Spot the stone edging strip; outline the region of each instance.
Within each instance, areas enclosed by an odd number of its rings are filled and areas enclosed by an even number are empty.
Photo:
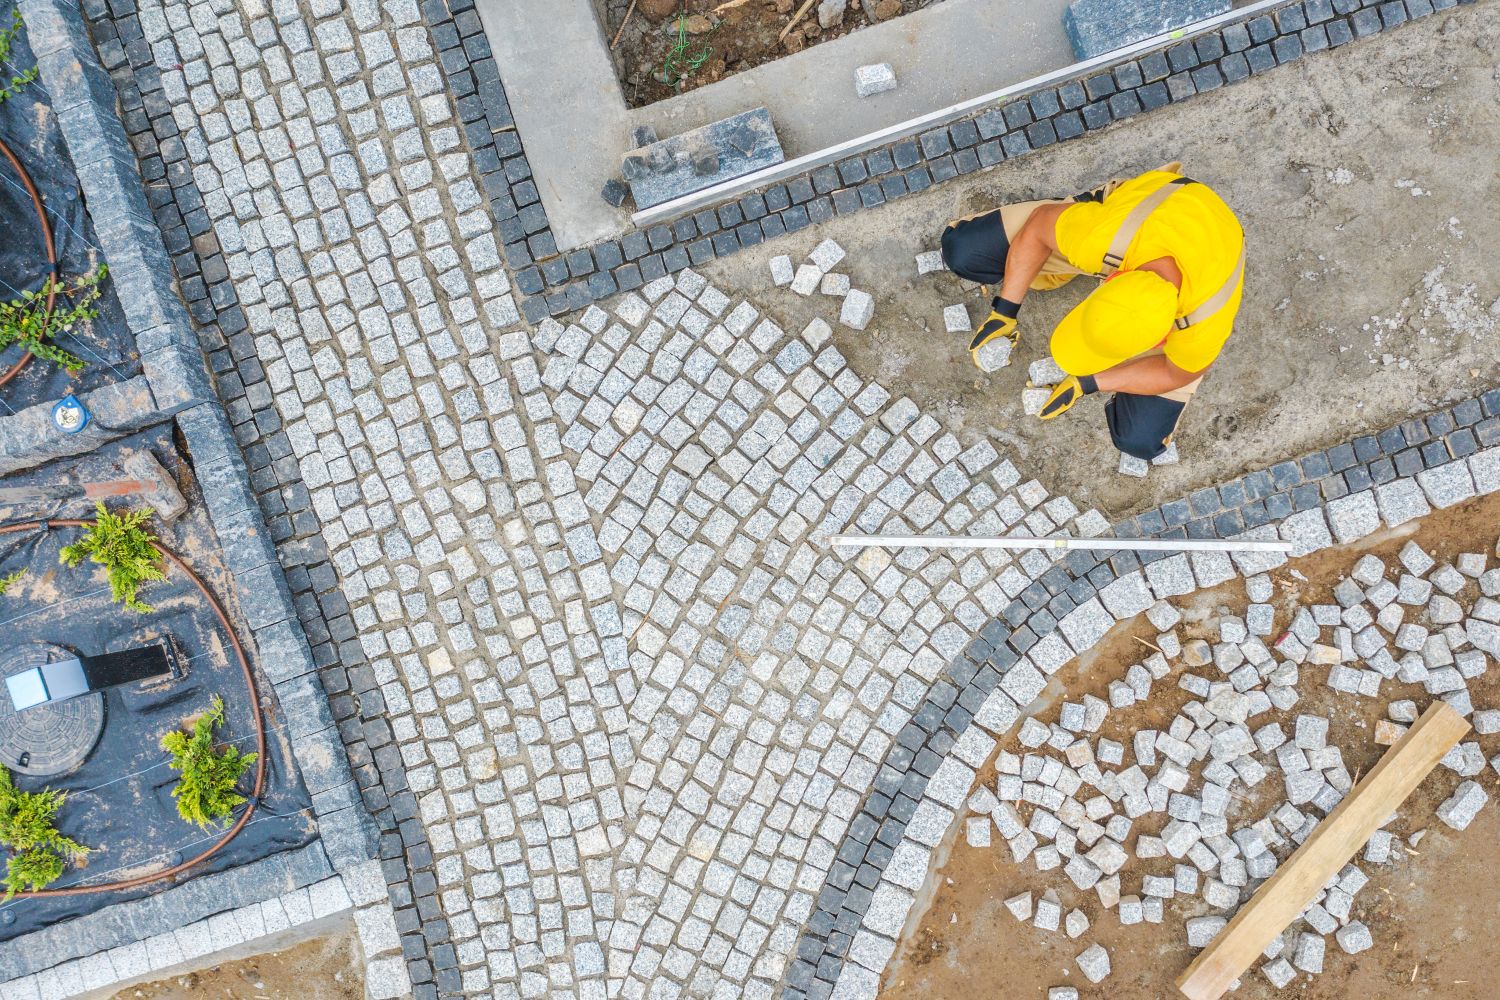
[[[1438,11],[1476,2],[1469,0],[1290,0],[1280,7],[1220,26],[1022,96],[945,127],[939,127],[744,195],[733,201],[566,253],[558,252],[472,0],[423,0],[423,8],[488,194],[506,260],[525,299],[521,310],[530,322],[584,308],[593,301],[832,218],[875,206],[1132,117],[1257,75],[1311,53],[1332,49]]]
[[[122,949],[139,948],[146,930],[168,930],[207,917],[225,927],[224,912],[244,903],[251,909],[270,898],[354,870],[366,871],[377,852],[378,833],[363,803],[247,469],[206,367],[189,316],[171,281],[172,265],[144,192],[135,159],[116,108],[116,89],[99,63],[79,8],[66,0],[18,0],[43,83],[47,88],[131,331],[135,337],[154,410],[138,427],[174,415],[187,443],[193,466],[261,673],[270,681],[291,738],[292,750],[318,822],[320,839],[284,862],[280,855],[100,910],[18,939],[5,951],[16,960],[0,967],[7,978],[35,973],[49,984],[41,995],[66,996],[130,977],[139,963]],[[392,997],[410,990],[399,955],[379,976]],[[392,920],[389,942],[377,936],[366,958],[400,948]],[[353,908],[341,887],[344,905],[335,909],[314,905],[311,920]],[[251,938],[213,933],[208,939],[231,948]],[[367,903],[388,898],[383,878],[379,889],[359,893]],[[185,959],[219,951],[217,943],[201,951],[184,944]],[[4,986],[26,996],[26,979],[14,980]],[[122,951],[117,966],[101,949]]]
[[[1156,602],[1269,569],[1286,561],[1281,555],[1208,553],[1117,553],[1107,561],[1076,551],[1053,566],[968,647],[936,684],[880,768],[871,794],[852,823],[784,981],[785,999],[874,997],[881,972],[894,951],[916,894],[926,880],[932,850],[946,838],[979,767],[1059,668],[1097,643],[1117,621],[1133,618]],[[1195,493],[1115,525],[1119,537],[1214,537],[1281,538],[1295,542],[1294,557],[1355,540],[1479,495],[1500,491],[1500,388],[1443,410]]]

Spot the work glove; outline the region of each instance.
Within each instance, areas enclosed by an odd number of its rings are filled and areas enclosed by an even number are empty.
[[[1007,365],[1011,353],[1019,339],[1018,314],[1020,306],[997,296],[992,301],[992,310],[973,337],[969,348],[975,365],[987,373],[995,371]]]
[[[1098,391],[1096,380],[1091,376],[1076,376],[1070,375],[1052,389],[1052,393],[1040,411],[1039,416],[1041,420],[1050,420],[1072,407],[1081,397]]]

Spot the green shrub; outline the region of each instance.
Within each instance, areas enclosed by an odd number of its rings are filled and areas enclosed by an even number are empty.
[[[138,588],[145,582],[165,580],[160,552],[155,545],[156,537],[140,526],[155,512],[150,509],[116,515],[109,513],[102,502],[96,502],[97,521],[86,530],[83,539],[61,550],[60,561],[71,567],[77,567],[85,557],[105,567],[114,600],[137,613],[147,613],[154,609],[137,599]]]
[[[8,592],[9,588],[13,586],[26,576],[28,570],[24,567],[17,570],[12,573],[0,576],[0,596],[4,596]]]
[[[0,767],[0,842],[10,852],[4,882],[7,900],[19,891],[34,891],[45,887],[61,875],[66,861],[83,862],[90,850],[55,830],[54,817],[66,799],[66,793],[51,789],[27,793],[16,788],[8,770]]]
[[[74,376],[86,366],[84,360],[55,344],[56,336],[70,331],[80,322],[98,317],[98,310],[95,305],[101,294],[100,285],[107,273],[106,265],[100,265],[69,284],[49,275],[41,289],[21,291],[19,298],[0,302],[0,349],[15,343],[38,357],[53,362]],[[46,311],[48,293],[52,290],[57,292],[57,301],[50,318]]]
[[[224,706],[221,698],[215,695],[210,710],[198,718],[191,734],[180,731],[169,732],[162,740],[162,747],[172,755],[171,766],[180,773],[179,783],[172,793],[181,817],[206,829],[229,818],[235,806],[246,800],[234,790],[238,780],[255,762],[257,753],[244,754],[230,744],[216,752],[213,747],[213,732],[224,720]]]
[[[0,31],[0,64],[13,68],[10,58],[14,42],[22,30],[23,20],[20,11],[13,11],[12,25]],[[39,72],[37,67],[31,66],[12,76],[8,84],[0,85],[0,103],[17,93],[28,84],[36,80]]]

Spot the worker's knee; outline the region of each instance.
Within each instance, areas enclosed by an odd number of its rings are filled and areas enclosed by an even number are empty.
[[[1153,459],[1164,452],[1184,408],[1184,403],[1157,396],[1141,396],[1118,392],[1106,406],[1106,420],[1115,446],[1123,453],[1145,460]]]
[[[941,238],[941,252],[944,263],[948,270],[964,279],[981,284],[998,284],[1003,277],[1008,244],[999,210],[952,224],[943,231]]]

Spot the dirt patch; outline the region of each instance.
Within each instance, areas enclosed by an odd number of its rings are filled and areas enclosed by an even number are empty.
[[[362,963],[353,933],[314,940],[283,951],[270,952],[179,976],[126,988],[114,994],[110,1000],[277,1000],[362,1000],[364,994]]]
[[[638,108],[717,81],[869,25],[932,5],[941,0],[851,0],[839,18],[820,23],[819,10],[825,5],[816,0],[784,38],[779,37],[803,6],[803,0],[636,0],[634,12],[625,20],[630,0],[597,0],[610,42],[619,34],[619,41],[612,58],[629,107]]]
[[[1172,982],[1196,954],[1185,942],[1184,919],[1210,912],[1196,895],[1169,900],[1164,923],[1122,926],[1113,911],[1105,912],[1093,892],[1079,892],[1061,872],[1038,873],[1030,862],[1015,864],[999,838],[990,849],[971,848],[960,837],[936,879],[928,908],[888,969],[883,999],[969,998],[976,983],[1005,982],[1005,998],[1045,998],[1048,986],[1075,985],[1083,997],[1162,998],[1177,995]],[[1492,877],[1500,834],[1500,810],[1491,803],[1465,832],[1455,832],[1434,819],[1434,809],[1462,779],[1439,766],[1404,804],[1388,829],[1402,837],[1426,829],[1417,849],[1398,850],[1389,865],[1360,864],[1373,881],[1355,899],[1352,918],[1370,926],[1376,947],[1360,956],[1346,956],[1329,940],[1324,974],[1300,977],[1279,993],[1257,970],[1250,973],[1235,997],[1390,1000],[1414,997],[1474,1000],[1496,996],[1487,970],[1500,961],[1500,941],[1486,931],[1500,916],[1500,887]],[[1352,546],[1319,552],[1274,571],[1277,636],[1301,605],[1332,602],[1331,590],[1364,552],[1372,552],[1391,565],[1400,547],[1411,537],[1441,561],[1467,551],[1492,551],[1500,518],[1500,494],[1467,503]],[[1334,693],[1318,668],[1305,667],[1297,689],[1301,700],[1290,710],[1256,717],[1257,726],[1277,720],[1287,730],[1297,715],[1309,712],[1330,717],[1329,744],[1341,747],[1346,765],[1355,775],[1368,771],[1385,750],[1373,742],[1372,729],[1391,701],[1411,697],[1422,708],[1431,700],[1420,685],[1386,681],[1376,699]],[[1143,617],[1119,625],[1092,655],[1081,658],[1054,677],[1052,689],[1075,701],[1087,692],[1105,698],[1108,683],[1150,652],[1137,639],[1152,640],[1156,629]],[[1065,910],[1080,907],[1091,926],[1077,941],[1020,923],[1003,907],[1003,899],[1028,890],[1035,894],[1056,889]],[[1110,714],[1098,735],[1128,744],[1134,732],[1168,723],[1190,696],[1169,677],[1154,687],[1149,701]],[[1247,603],[1242,580],[1235,580],[1183,600],[1179,637],[1214,639],[1210,624],[1222,613],[1243,614]],[[1109,950],[1114,972],[1095,988],[1079,976],[1073,958],[1093,941]],[[1476,708],[1500,706],[1500,670],[1493,669],[1468,683]],[[1143,873],[1170,874],[1170,858],[1145,863],[1133,857],[1122,872],[1125,893],[1136,891]],[[1155,833],[1165,815],[1151,814],[1135,824],[1127,851],[1140,833]],[[1280,797],[1275,760],[1257,791]],[[1500,750],[1500,736],[1477,737],[1488,757]],[[1495,773],[1489,769],[1475,779],[1494,797]],[[1000,747],[1025,753],[1012,733]],[[1458,600],[1470,605],[1476,596],[1472,582]],[[1050,705],[1038,718],[1054,722],[1059,709]],[[1252,805],[1242,815],[1248,820],[1264,813]],[[981,778],[993,787],[992,767]]]

